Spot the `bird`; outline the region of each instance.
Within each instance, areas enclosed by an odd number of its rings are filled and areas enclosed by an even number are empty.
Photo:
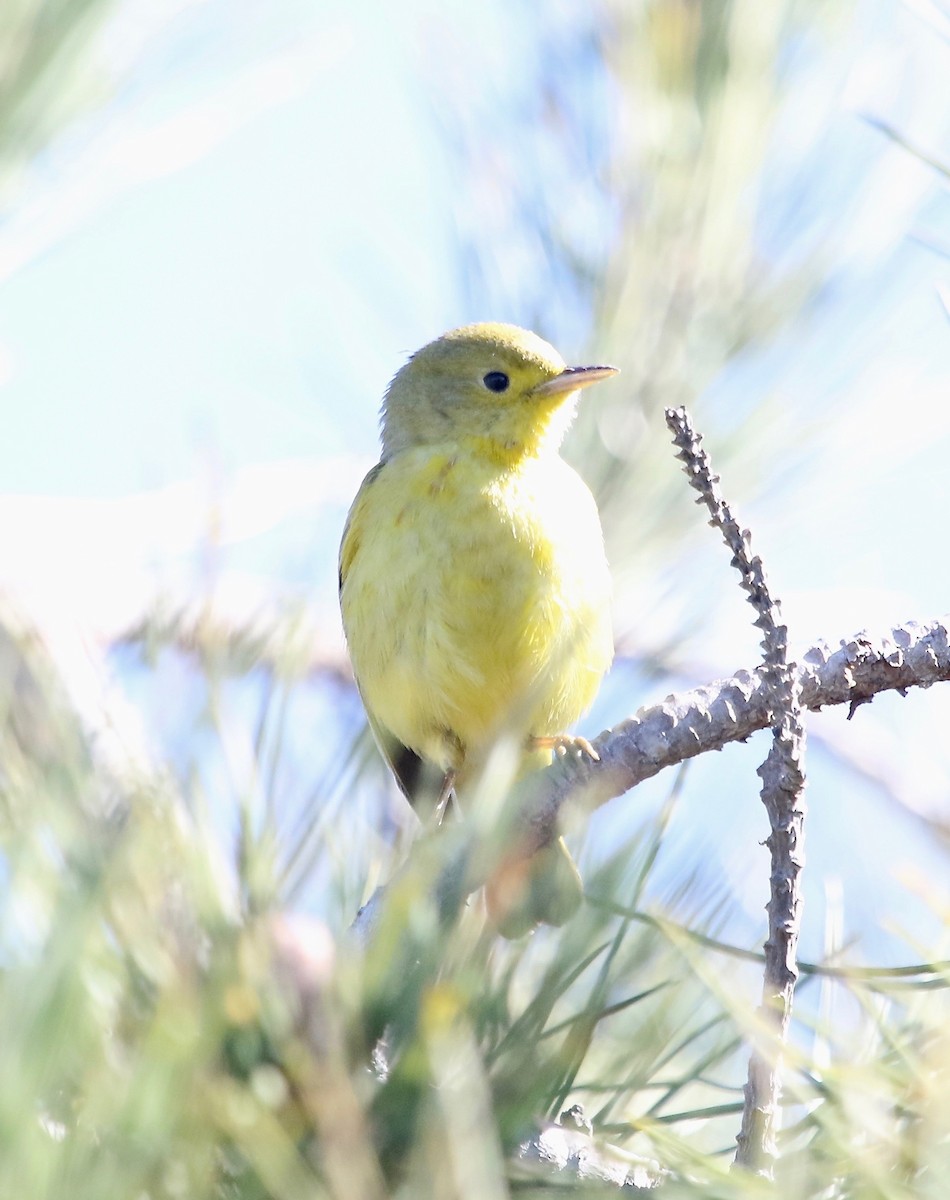
[[[354,677],[377,743],[404,794],[416,805],[435,790],[439,809],[478,779],[500,738],[515,738],[520,749],[520,774],[539,768],[576,746],[596,757],[589,743],[566,732],[588,709],[613,658],[611,583],[597,506],[587,485],[559,453],[581,390],[618,372],[613,366],[570,366],[542,337],[513,325],[481,322],[451,330],[421,348],[395,373],[381,405],[381,460],[366,474],[349,511],[340,548],[339,571],[342,621]],[[562,838],[527,859],[513,854],[486,886],[489,913],[500,932],[513,938],[543,923],[562,925],[582,901],[582,881]]]

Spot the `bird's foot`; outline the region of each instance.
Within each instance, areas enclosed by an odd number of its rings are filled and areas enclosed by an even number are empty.
[[[577,735],[560,734],[549,736],[533,736],[528,739],[528,745],[530,750],[552,750],[558,757],[562,758],[573,752],[580,752],[588,756],[592,761],[599,762],[599,755],[589,741],[584,737]]]
[[[448,769],[445,774],[435,808],[435,824],[440,826],[443,821],[448,804],[454,798],[453,806],[457,814],[460,815],[457,798],[453,795],[456,777],[455,769]]]

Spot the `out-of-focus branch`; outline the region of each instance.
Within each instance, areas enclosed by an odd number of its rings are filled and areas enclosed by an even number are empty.
[[[552,1176],[569,1195],[574,1189],[571,1185],[611,1187],[633,1195],[657,1192],[667,1174],[655,1163],[615,1151],[611,1147],[602,1145],[594,1138],[591,1125],[577,1104],[563,1112],[556,1123],[547,1122],[519,1147],[519,1163],[529,1168],[527,1182],[550,1183]],[[530,1170],[536,1164],[538,1171]]]
[[[157,602],[138,620],[116,632],[109,640],[109,645],[141,647],[147,652],[169,647],[198,661],[214,661],[218,668],[237,675],[258,667],[298,679],[318,677],[352,683],[352,672],[339,635],[327,631],[323,613],[311,611],[302,602],[240,607],[210,598],[189,603]]]

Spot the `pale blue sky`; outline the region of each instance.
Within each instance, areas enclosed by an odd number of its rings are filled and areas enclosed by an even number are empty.
[[[397,30],[369,19],[309,20],[293,41],[284,5],[272,6],[273,38],[247,45],[261,23],[246,5],[189,5],[134,57],[135,75],[105,111],[91,115],[50,159],[1,235],[8,244],[36,239],[39,251],[8,278],[0,294],[0,340],[6,364],[5,408],[16,415],[16,434],[0,446],[0,478],[9,490],[113,497],[193,475],[208,452],[220,454],[226,467],[292,455],[336,453],[360,444],[369,454],[375,437],[359,399],[379,395],[393,364],[424,328],[437,328],[451,283],[449,225],[438,203],[438,143],[405,79],[406,65],[393,43]]]
[[[115,93],[44,152],[0,226],[0,516],[6,531],[0,584],[53,629],[70,622],[103,637],[133,618],[158,590],[182,594],[205,578],[208,534],[220,538],[219,575],[243,612],[283,586],[313,593],[329,644],[340,645],[334,602],[335,553],[347,500],[376,451],[376,410],[385,384],[408,352],[449,326],[483,317],[529,321],[539,306],[569,357],[586,349],[589,316],[544,265],[543,249],[523,239],[490,168],[482,189],[459,190],[459,138],[491,151],[493,138],[524,139],[524,161],[539,205],[568,194],[549,147],[526,126],[504,123],[541,68],[536,10],[524,5],[405,5],[325,3],[183,0],[173,12],[148,0],[124,0],[96,53]],[[764,253],[777,262],[803,254],[823,231],[827,279],[813,303],[769,348],[735,360],[697,404],[715,430],[740,429],[762,395],[782,396],[787,448],[751,495],[733,496],[770,567],[797,642],[950,609],[946,526],[949,433],[950,328],[937,291],[950,277],[948,263],[912,239],[915,233],[950,242],[950,202],[931,173],[864,123],[862,111],[886,118],[924,148],[950,158],[945,84],[950,48],[921,18],[932,5],[860,2],[844,37],[820,26],[786,50],[785,67],[799,82],[776,122],[759,233]],[[936,693],[907,706],[884,700],[860,726],[832,728],[857,755],[885,744],[896,786],[936,806],[950,775],[941,729],[950,708]],[[720,674],[745,664],[756,643],[738,599],[684,643],[684,657]],[[563,63],[586,117],[594,156],[617,116],[588,56]],[[746,805],[757,781],[736,753],[699,772],[700,786]],[[816,817],[814,889],[861,812]],[[697,596],[732,588],[722,550],[712,541],[689,563]],[[648,697],[618,678],[605,693],[591,724],[616,720]],[[682,847],[710,844],[726,812],[689,810]],[[174,747],[189,713],[143,696],[150,720]],[[580,9],[552,2],[543,20],[583,41]],[[475,231],[494,249],[488,273],[461,252]],[[734,842],[723,848],[721,867],[738,887],[747,861]],[[601,214],[594,182],[569,192],[584,217]],[[814,796],[836,791],[838,767],[815,765]],[[620,803],[598,821],[625,823],[633,810]],[[930,745],[926,755],[900,751],[918,735]],[[909,834],[907,856],[925,853]]]

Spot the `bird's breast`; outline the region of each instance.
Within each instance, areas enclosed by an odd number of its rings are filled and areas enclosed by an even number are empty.
[[[467,748],[483,743],[514,726],[537,735],[563,732],[590,703],[612,653],[609,613],[609,581],[596,505],[583,481],[557,456],[504,469],[454,451],[409,451],[385,463],[370,487],[359,515],[358,544],[342,591],[344,620],[354,667],[368,709],[404,743],[437,761],[447,733]]]

